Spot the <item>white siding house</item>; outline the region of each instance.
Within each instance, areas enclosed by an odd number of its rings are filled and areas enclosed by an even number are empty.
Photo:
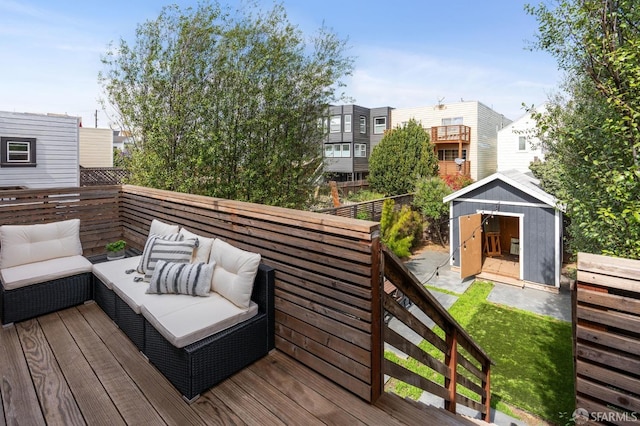
[[[65,115],[52,115],[6,112],[0,112],[0,187],[52,188],[57,187],[79,187],[79,118]]]
[[[88,167],[92,168],[113,167],[113,131],[110,129],[88,128],[79,128],[80,154],[80,165],[83,167]]]
[[[544,160],[544,154],[538,138],[533,136],[536,126],[536,121],[532,117],[532,110],[516,120],[498,132],[498,171],[503,171],[514,169],[522,173],[530,173],[529,164],[536,160]]]
[[[391,113],[391,129],[402,125],[412,118],[421,123],[424,128],[429,130],[437,126],[460,125],[467,126],[471,130],[469,143],[462,147],[466,153],[466,159],[470,164],[470,177],[476,181],[490,175],[496,171],[497,165],[497,132],[512,121],[510,119],[477,101],[467,101],[454,103],[418,107],[393,109]]]

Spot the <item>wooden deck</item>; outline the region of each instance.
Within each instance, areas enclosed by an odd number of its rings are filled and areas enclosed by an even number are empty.
[[[0,368],[1,386],[0,425],[59,425],[176,424],[181,425],[204,424],[257,424],[261,425],[292,424],[387,424],[391,425],[418,424],[469,425],[477,422],[435,408],[410,404],[396,396],[385,394],[372,406],[277,350],[205,393],[193,405],[188,405],[168,381],[137,351],[135,347],[95,303],[90,303],[7,327],[0,331]]]

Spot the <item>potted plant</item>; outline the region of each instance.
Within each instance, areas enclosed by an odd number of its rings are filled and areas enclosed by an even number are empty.
[[[125,251],[126,243],[123,239],[106,244],[105,248],[107,252],[107,260],[114,260],[121,259],[125,257]]]

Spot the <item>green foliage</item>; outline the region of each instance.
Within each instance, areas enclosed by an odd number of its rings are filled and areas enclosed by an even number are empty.
[[[129,165],[130,161],[128,155],[124,152],[118,148],[113,147],[113,165],[114,167],[127,169]]]
[[[105,249],[108,252],[117,252],[125,249],[127,243],[123,240],[118,240],[113,242],[106,244]]]
[[[417,182],[413,201],[413,205],[423,216],[427,221],[430,235],[437,235],[442,245],[444,246],[444,240],[442,236],[441,227],[448,217],[449,213],[449,204],[443,202],[443,198],[452,193],[451,189],[440,177],[434,177],[430,178],[420,178]]]
[[[553,193],[566,206],[571,222],[569,231],[572,252],[585,251],[640,259],[640,54],[640,27],[634,24],[640,21],[640,10],[634,0],[619,0],[612,9],[612,3],[593,0],[579,1],[558,1],[553,10],[543,4],[536,7],[528,6],[527,10],[539,20],[538,40],[533,47],[547,51],[554,55],[567,76],[563,86],[564,93],[550,99],[546,112],[533,114],[538,123],[538,133],[547,151],[545,166],[535,165],[536,173],[541,176],[546,189]]]
[[[381,221],[381,228],[382,242],[395,254],[399,257],[408,257],[411,253],[411,248],[420,240],[423,230],[423,226],[421,218],[419,214],[406,205],[402,206],[400,211],[395,210],[395,202],[391,199],[384,200]]]
[[[289,207],[304,207],[311,201],[314,187],[322,171],[321,132],[316,123],[330,104],[340,99],[341,80],[351,72],[352,59],[343,56],[345,43],[323,27],[311,39],[289,22],[282,4],[267,12],[258,11],[257,4],[249,3],[237,12],[206,1],[193,8],[181,9],[176,5],[163,8],[159,16],[138,26],[134,43],[122,40],[103,57],[104,70],[99,76],[107,101],[119,112],[120,126],[131,131],[135,145],[131,153],[131,183],[165,189]]]
[[[357,202],[362,202],[375,200],[379,199],[384,198],[384,194],[368,190],[361,190],[356,192],[351,193],[346,197],[348,201]]]
[[[410,193],[414,188],[416,180],[420,177],[436,176],[438,168],[438,161],[431,143],[429,133],[418,123],[413,119],[406,124],[386,132],[380,143],[374,148],[369,161],[369,175],[368,179],[371,189],[385,194],[389,196]]]

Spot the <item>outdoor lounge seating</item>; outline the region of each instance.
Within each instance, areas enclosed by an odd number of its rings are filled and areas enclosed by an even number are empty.
[[[148,240],[159,238],[161,244],[192,248],[179,263],[166,262],[158,257],[173,257],[172,252],[154,252],[154,244],[140,256],[93,265],[81,255],[82,249],[78,236],[79,224],[77,220],[40,225],[1,227],[2,249],[2,323],[19,321],[75,305],[93,298],[145,356],[161,371],[189,402],[195,400],[199,394],[251,363],[266,355],[274,346],[274,270],[260,263],[260,255],[238,249],[220,240],[198,236],[185,230],[178,234],[178,227],[153,220]],[[182,276],[195,277],[205,284],[203,298],[188,294],[156,294],[178,292],[178,283],[165,280]],[[168,265],[178,266],[180,270],[191,268],[194,272],[176,277],[163,276],[165,287],[158,287],[151,293],[150,284],[159,283],[160,275]],[[62,256],[47,260],[49,247]],[[210,275],[199,275],[207,268]],[[187,235],[188,241],[168,241],[173,239],[184,240]],[[33,245],[25,248],[23,240]],[[191,292],[193,286],[183,287]],[[156,271],[149,265],[158,265]]]
[[[0,279],[2,283],[0,297],[0,319],[3,325],[24,320],[79,304],[91,299],[92,263],[82,256],[82,247],[79,236],[80,219],[74,219],[45,224],[25,225],[0,225]]]

